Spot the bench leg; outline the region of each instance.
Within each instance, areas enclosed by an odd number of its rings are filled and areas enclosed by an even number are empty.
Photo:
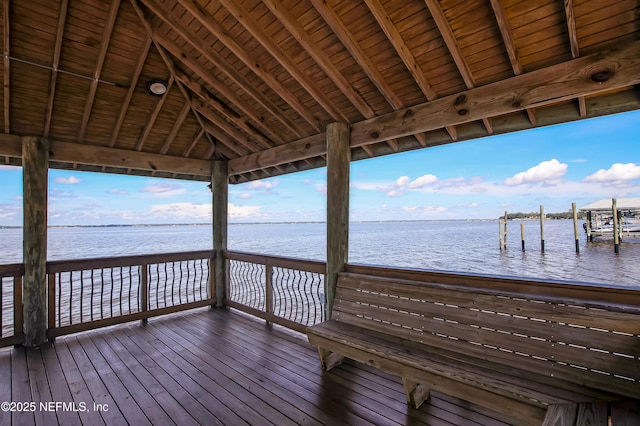
[[[417,410],[422,404],[425,401],[429,398],[430,394],[430,389],[424,385],[419,383],[403,377],[403,385],[407,402],[411,406]]]
[[[560,404],[556,405],[550,405],[547,410],[542,426],[574,426],[576,423],[578,408],[577,404]]]
[[[334,352],[318,347],[318,351],[321,364],[323,370],[328,371],[334,367],[342,363],[344,356]]]

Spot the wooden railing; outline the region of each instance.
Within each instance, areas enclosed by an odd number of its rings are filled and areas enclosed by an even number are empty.
[[[327,264],[321,262],[228,251],[225,255],[229,273],[226,305],[303,333],[307,326],[316,324],[325,320],[324,276]]]
[[[51,337],[138,319],[143,320],[153,316],[214,304],[211,270],[213,251],[191,252],[48,262],[47,266],[48,282],[48,332]]]
[[[24,341],[22,316],[23,312],[22,307],[22,281],[24,273],[24,264],[8,264],[6,265],[0,265],[0,301],[2,305],[0,311],[0,347],[23,343]]]

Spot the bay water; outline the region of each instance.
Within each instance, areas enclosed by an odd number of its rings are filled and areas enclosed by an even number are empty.
[[[540,226],[538,221],[510,221],[507,249],[500,250],[497,221],[439,221],[350,223],[349,262],[353,263],[508,276],[585,282],[640,288],[640,240],[623,239],[618,255],[614,253],[613,241],[609,240],[588,242],[580,225],[579,254],[576,251],[572,220],[549,220],[545,222],[545,252],[541,251]],[[69,227],[51,227],[48,232],[48,260],[61,260],[203,250],[212,248],[212,229],[209,225],[200,225]],[[230,250],[324,261],[326,248],[325,223],[279,223],[275,224],[229,224],[228,246]],[[0,264],[22,262],[22,228],[0,228]],[[520,223],[525,225],[525,252],[521,247]]]

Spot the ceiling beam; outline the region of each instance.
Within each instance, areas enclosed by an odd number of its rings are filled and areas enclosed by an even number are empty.
[[[235,0],[218,0],[227,10],[271,55],[295,79],[307,92],[311,93],[316,102],[335,120],[348,122],[344,115],[323,92],[316,87],[316,83],[302,71],[298,64],[294,62],[278,43],[275,42],[266,32],[259,23],[255,21],[247,10],[246,10]],[[314,129],[317,131],[323,131],[319,118],[315,117]]]
[[[191,105],[186,100],[183,108],[175,121],[172,129],[168,135],[162,147],[161,146],[160,154],[166,154],[177,135],[179,130],[183,124],[191,110]]]
[[[460,47],[448,21],[440,5],[437,0],[426,0],[426,4],[447,47],[468,89],[474,88],[477,84],[467,63]],[[489,118],[483,118],[482,121],[489,135],[493,133],[491,124]],[[455,136],[450,132],[452,139],[457,141],[457,132]]]
[[[295,123],[288,119],[284,111],[283,111],[263,93],[252,85],[247,79],[205,41],[191,30],[176,19],[175,15],[164,6],[153,0],[142,0],[146,7],[186,41],[197,50],[200,55],[224,74],[271,115],[283,125],[294,133],[304,134],[303,130]],[[175,57],[182,61],[184,51]],[[154,34],[159,32],[155,27]]]
[[[112,137],[109,146],[114,147],[120,132],[122,125],[127,114],[128,109],[134,94],[137,88],[138,81],[149,53],[152,42],[151,37],[148,35],[138,55],[138,59],[132,76],[129,84],[129,88],[121,105],[119,115],[112,132]]]
[[[294,162],[326,154],[326,138],[325,133],[321,133],[260,152],[251,154],[235,159],[230,160],[228,164],[229,170],[229,174],[237,174],[260,170],[265,168]]]
[[[258,76],[262,78],[276,94],[283,98],[299,115],[315,128],[317,125],[317,119],[299,99],[271,73],[265,65],[261,64],[232,37],[231,37],[221,24],[203,10],[191,0],[177,0],[180,4],[220,41],[249,68]],[[311,96],[318,95],[325,96],[320,91],[316,90],[314,92],[310,92]],[[305,135],[301,132],[294,132],[299,138]],[[303,88],[307,89],[304,85]]]
[[[90,86],[89,94],[87,96],[80,128],[77,138],[78,143],[83,143],[94,102],[105,58],[107,53],[120,4],[120,0],[112,0],[108,16],[105,22],[105,27],[101,39],[101,43],[93,76]]]
[[[502,36],[503,42],[513,69],[515,75],[522,74],[523,70],[519,60],[518,54],[511,26],[507,18],[504,8],[499,0],[490,0],[495,17]]]
[[[406,106],[392,88],[387,82],[371,59],[343,23],[332,7],[326,1],[320,0],[311,0],[312,4],[355,60],[383,96],[392,107],[397,110]],[[416,137],[422,146],[426,146],[426,137],[422,134],[417,134]],[[368,149],[364,151],[372,158],[373,152]]]
[[[185,158],[190,156],[191,152],[199,142],[205,134],[205,132],[204,128],[200,128],[196,135],[195,136],[192,141],[184,151],[182,155]]]
[[[135,151],[140,151],[142,150],[147,138],[154,126],[155,122],[161,111],[166,101],[173,86],[175,80],[173,76],[171,76],[168,82],[166,92],[162,96],[157,99],[155,106],[148,118],[142,133],[139,138],[135,146]]]
[[[404,41],[400,33],[393,23],[390,17],[380,2],[376,0],[364,0],[369,10],[374,17],[392,45],[420,88],[426,98],[430,101],[436,99],[437,95],[430,84],[428,80],[411,51]],[[457,131],[449,126],[445,128],[454,141],[457,140]]]
[[[456,125],[491,117],[543,106],[567,100],[640,84],[640,40],[629,44],[569,61],[448,96],[351,125],[351,147],[361,147],[375,143],[438,129],[448,125]],[[322,155],[326,153],[326,143],[323,136],[318,135],[229,161],[230,172],[235,174]],[[600,81],[608,74],[610,78],[605,81]]]
[[[435,100],[427,103],[353,124],[351,140],[353,146],[358,146],[436,129],[449,125],[455,125],[536,107],[620,88],[636,85],[640,82],[640,40],[628,44],[541,69]]]
[[[573,58],[577,58],[579,55],[579,48],[575,17],[573,4],[573,0],[564,0],[564,6],[567,23],[567,27],[568,31],[572,56]]]
[[[3,0],[3,40],[4,66],[3,87],[4,129],[4,133],[10,133],[11,128],[10,125],[10,0]]]
[[[258,151],[264,148],[264,143],[260,147],[252,140],[235,127],[206,106],[203,102],[196,101],[192,101],[192,108],[202,115],[207,120],[231,137],[240,145],[241,145],[250,152]],[[268,149],[273,145],[266,145]],[[260,136],[256,133],[254,133],[256,137]]]
[[[134,169],[147,171],[166,172],[199,176],[210,176],[211,170],[211,161],[204,160],[132,151],[113,148],[50,140],[50,161],[66,163],[112,167],[127,169]],[[22,135],[0,134],[0,155],[22,158]]]
[[[283,25],[294,37],[307,53],[342,92],[342,93],[356,108],[365,118],[370,118],[375,115],[374,111],[356,91],[317,44],[316,44],[288,10],[279,0],[262,0],[263,4],[270,10]]]
[[[68,0],[62,0],[59,9],[58,21],[54,49],[51,75],[50,80],[50,88],[48,97],[46,113],[43,136],[48,137],[50,130],[51,122],[53,114],[54,101],[55,97],[59,64],[64,31],[66,20],[68,5]]]

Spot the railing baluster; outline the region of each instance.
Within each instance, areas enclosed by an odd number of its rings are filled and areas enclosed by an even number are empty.
[[[272,282],[273,276],[273,266],[268,263],[265,267],[265,309],[268,315],[273,315],[273,308],[272,304],[273,294]],[[270,323],[270,321],[267,322]]]
[[[56,327],[55,321],[56,317],[56,305],[55,301],[56,291],[56,273],[48,273],[47,283],[48,287],[47,289],[48,301],[48,328],[52,329]]]
[[[143,263],[140,267],[140,275],[139,273],[140,278],[139,285],[140,291],[139,308],[141,312],[146,312],[148,308],[148,275],[147,271],[148,265]],[[144,321],[148,320],[145,317],[143,320]]]

